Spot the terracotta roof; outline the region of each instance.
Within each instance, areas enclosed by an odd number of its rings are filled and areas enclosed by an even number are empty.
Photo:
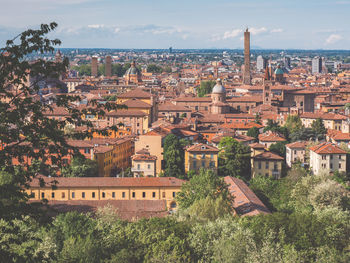
[[[346,120],[347,118],[346,116],[338,114],[332,113],[308,113],[306,112],[300,115],[302,116],[299,117],[303,118],[314,119],[321,118],[325,120]]]
[[[233,122],[231,123],[225,123],[219,126],[221,128],[239,129],[249,129],[254,127],[258,128],[262,128],[263,126],[254,122]]]
[[[213,100],[209,97],[180,97],[176,99],[175,100],[175,101],[180,102],[210,102]]]
[[[281,136],[277,135],[279,134],[272,133],[268,133],[270,134],[259,134],[259,141],[262,142],[271,142],[286,141],[286,139]]]
[[[347,152],[343,150],[339,147],[329,142],[324,142],[310,148],[310,150],[318,154],[346,154]]]
[[[129,100],[128,100],[123,103],[125,105],[129,108],[149,108],[153,107],[149,104],[138,99],[134,98]]]
[[[129,220],[129,221],[141,218],[164,217],[168,215],[166,204],[166,200],[95,200],[79,200],[57,201],[52,201],[48,201],[48,205],[56,211],[56,213],[63,213],[67,212],[76,211],[81,213],[96,212],[98,208],[108,206],[114,207],[117,211],[119,217],[124,220]]]
[[[250,144],[249,146],[254,149],[264,149],[265,147],[265,145],[258,143],[252,143],[254,144]]]
[[[186,147],[186,151],[191,152],[219,152],[219,149],[213,146],[205,144],[200,143],[188,147],[187,149]]]
[[[147,154],[137,154],[133,156],[132,155],[132,160],[137,161],[153,161],[157,160],[157,157],[153,155]]]
[[[264,213],[262,214],[271,213],[268,209],[262,202],[254,193],[243,181],[239,179],[234,177],[226,176],[224,179],[227,184],[229,185],[228,189],[232,196],[234,196],[234,202],[233,207],[238,214],[244,216],[250,216],[259,214]]]
[[[137,178],[127,177],[122,178],[110,177],[41,177],[47,185],[44,187],[51,188],[51,184],[57,181],[57,187],[179,187],[186,181],[173,177],[141,177]],[[30,184],[31,187],[40,187],[39,179],[35,178]]]
[[[43,113],[44,115],[49,116],[70,116],[70,115],[69,111],[65,108],[63,107],[59,107],[56,106],[52,107],[52,111],[48,110]]]
[[[300,148],[305,149],[308,143],[307,141],[297,141],[292,143],[286,144],[286,147],[293,149],[295,149]]]
[[[145,98],[149,99],[151,98],[151,94],[142,90],[143,89],[138,88],[125,93],[118,96],[120,98]]]
[[[227,102],[262,102],[263,99],[262,96],[243,96],[241,97],[234,97],[227,99]]]
[[[144,112],[140,110],[116,110],[118,111],[113,111],[106,113],[107,116],[116,117],[143,117],[148,115]]]
[[[274,153],[270,152],[264,152],[262,153],[257,155],[253,157],[254,159],[263,160],[284,160],[284,158]]]
[[[185,106],[176,105],[170,102],[165,102],[167,103],[159,104],[158,108],[158,112],[167,111],[182,111],[191,112],[191,109],[184,107]]]

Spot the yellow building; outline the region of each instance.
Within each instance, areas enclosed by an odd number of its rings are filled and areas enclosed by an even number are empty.
[[[99,176],[104,177],[108,177],[112,175],[113,170],[117,171],[118,170],[124,170],[131,166],[131,157],[133,154],[133,144],[130,138],[121,138],[119,139],[110,139],[108,140],[100,139],[101,141],[97,139],[92,140],[95,142],[94,147],[94,159],[97,161],[99,170]]]
[[[175,199],[177,193],[181,190],[181,185],[186,181],[172,177],[162,177],[118,178],[112,177],[108,178],[94,177],[87,178],[75,177],[65,178],[67,177],[42,177],[45,183],[44,187],[40,187],[40,182],[38,178],[34,179],[30,184],[30,188],[26,191],[31,196],[30,201],[37,201],[45,199],[49,201],[90,201],[113,200],[165,200],[167,204],[167,209],[175,209],[177,205]],[[54,181],[56,181],[56,187],[53,188]]]
[[[205,169],[211,169],[215,171],[216,173],[218,166],[218,157],[219,149],[213,146],[205,144],[196,144],[189,147],[185,149],[185,171],[188,172],[191,170],[197,171],[202,168]]]
[[[284,158],[274,153],[265,150],[264,145],[257,143],[250,145],[252,151],[251,156],[251,175],[253,179],[256,176],[269,176],[277,179],[281,177],[282,168],[282,164],[284,160]]]

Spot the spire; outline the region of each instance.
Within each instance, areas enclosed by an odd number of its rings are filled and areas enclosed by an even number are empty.
[[[264,79],[266,80],[270,80],[271,79],[269,66],[267,64],[265,70],[265,75]]]

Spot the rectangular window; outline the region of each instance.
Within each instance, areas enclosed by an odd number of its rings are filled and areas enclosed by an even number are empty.
[[[137,164],[137,169],[140,170],[140,164]]]
[[[330,169],[333,169],[333,163],[330,163]]]
[[[152,192],[152,198],[155,198],[156,196],[156,192]]]
[[[342,167],[341,163],[339,163],[339,169],[343,168]]]
[[[166,197],[166,193],[164,191],[162,194],[163,199],[164,198]]]
[[[202,159],[205,159],[206,155],[204,154],[202,154]]]
[[[205,161],[202,161],[202,167],[205,167]]]
[[[92,192],[92,198],[95,198],[95,192]]]
[[[82,198],[85,198],[85,192],[82,192]]]
[[[105,196],[105,192],[102,192],[102,198],[105,198],[106,194]]]
[[[147,169],[151,169],[151,165],[149,163],[147,167],[149,168]]]
[[[122,192],[122,198],[125,198],[125,192]]]
[[[51,194],[51,198],[55,198],[55,193],[53,191]]]
[[[193,161],[193,169],[196,169],[197,165],[196,161]]]
[[[145,198],[146,197],[146,193],[144,192],[142,192],[142,197]]]
[[[33,191],[31,194],[31,198],[35,198],[35,193]]]
[[[43,191],[41,194],[41,198],[45,198],[45,193]]]
[[[274,169],[275,171],[278,170],[278,166],[277,162],[274,162]]]
[[[265,169],[269,169],[269,162],[267,161],[266,160]]]
[[[172,192],[174,193],[172,194],[174,199],[176,196],[176,192]]]
[[[261,169],[261,162],[259,160],[258,165],[258,169]]]
[[[330,159],[333,160],[333,155],[330,155]]]
[[[211,159],[214,159],[214,154],[211,154]]]
[[[115,192],[112,192],[112,198],[115,198]]]
[[[75,192],[72,192],[72,197],[74,200],[75,196]]]
[[[62,192],[61,194],[61,198],[65,198],[65,192]]]
[[[193,158],[196,158],[197,157],[196,154],[193,154]]]
[[[341,154],[340,156],[339,154],[339,160],[343,159],[342,158]]]
[[[135,198],[136,195],[135,192],[132,192],[132,198]]]

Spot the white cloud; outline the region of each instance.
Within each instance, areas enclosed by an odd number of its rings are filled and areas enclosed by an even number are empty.
[[[231,31],[226,31],[223,36],[222,38],[223,40],[237,37],[240,33],[241,35],[242,30],[238,29],[235,29]]]
[[[259,28],[250,28],[249,31],[253,34],[251,35],[256,35],[260,34],[265,33],[268,31],[267,28],[263,27]]]
[[[120,32],[120,28],[116,27],[115,29],[114,27],[114,33],[116,33]]]
[[[331,34],[326,40],[326,45],[333,44],[343,39],[343,37],[341,35],[337,34]]]
[[[102,28],[105,26],[102,24],[92,24],[87,26],[88,28],[92,28],[97,29]]]
[[[284,31],[283,29],[279,28],[277,29],[273,29],[269,32],[274,33],[280,33]]]

